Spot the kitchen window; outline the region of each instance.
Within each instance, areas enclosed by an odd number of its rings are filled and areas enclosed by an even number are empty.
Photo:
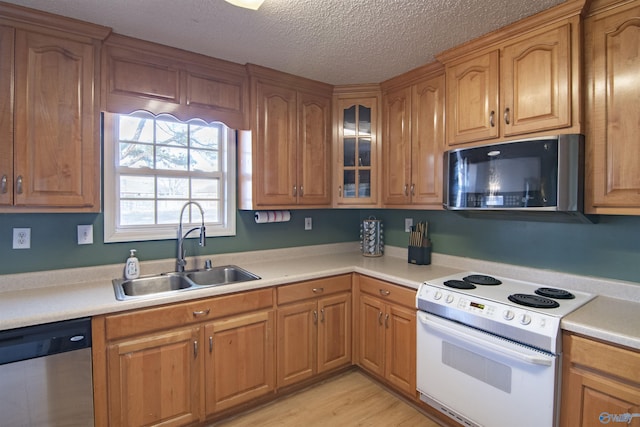
[[[104,242],[111,242],[172,239],[177,237],[177,229],[181,208],[187,201],[196,201],[203,207],[208,236],[224,236],[235,235],[235,174],[235,132],[220,123],[208,123],[198,120],[182,122],[168,115],[155,116],[148,113],[136,112],[130,115],[104,113]],[[189,205],[183,216],[183,226],[188,224],[201,225],[200,211],[193,205]]]

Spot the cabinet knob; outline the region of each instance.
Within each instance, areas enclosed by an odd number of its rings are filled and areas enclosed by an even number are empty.
[[[385,317],[385,328],[389,329],[389,314],[386,314]]]
[[[388,290],[384,289],[379,289],[380,295],[385,296],[391,295],[389,294],[392,293]]]
[[[341,197],[342,197],[342,186],[339,186],[338,189],[338,196]]]
[[[382,318],[383,314],[380,310],[378,317],[378,321],[381,326],[382,324]]]
[[[304,196],[304,190],[302,185],[301,184],[300,189],[299,196],[302,197]]]
[[[3,175],[0,182],[0,191],[2,194],[7,193],[8,190],[7,185],[7,175]]]
[[[404,186],[404,195],[407,196],[408,196],[408,186],[406,183]]]
[[[212,353],[213,349],[213,336],[209,336],[209,352]]]
[[[489,123],[491,127],[495,127],[495,111],[491,111],[489,119]]]
[[[297,197],[297,186],[294,185],[293,188],[293,193],[292,193],[294,197]]]
[[[411,196],[415,196],[415,185],[416,184],[412,183],[410,189]]]
[[[324,288],[322,287],[318,287],[320,288],[314,288],[312,289],[313,293],[322,293],[324,292]]]
[[[21,175],[17,177],[16,184],[16,193],[18,194],[22,194],[23,192],[23,179]]]
[[[193,343],[194,347],[194,357],[197,357],[198,351],[198,342],[196,339]]]
[[[322,309],[320,310],[321,316],[320,320],[323,324],[325,320],[325,313],[324,309]]]
[[[509,125],[510,123],[510,109],[508,108],[506,108],[504,114],[504,118],[505,124]]]
[[[197,317],[204,316],[208,315],[210,313],[210,309],[209,308],[205,310],[201,310],[195,311],[193,313],[193,317]]]
[[[313,314],[314,324],[317,324],[318,316],[318,314],[316,310],[313,310]]]

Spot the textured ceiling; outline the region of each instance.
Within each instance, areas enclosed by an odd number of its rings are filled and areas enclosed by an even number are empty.
[[[434,60],[435,54],[522,18],[559,4],[561,0],[266,0],[258,11],[240,9],[221,0],[9,0],[12,3],[43,10],[111,27],[114,32],[160,43],[239,63],[253,63],[332,84],[377,83]]]

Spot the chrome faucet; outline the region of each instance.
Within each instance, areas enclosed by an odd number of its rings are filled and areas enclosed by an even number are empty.
[[[185,203],[181,210],[178,232],[178,249],[176,267],[176,272],[184,272],[187,262],[185,258],[185,251],[183,247],[184,239],[192,232],[199,229],[200,231],[199,245],[202,247],[206,246],[206,237],[204,219],[204,212],[201,205],[198,202],[190,201]],[[200,227],[194,227],[189,230],[183,235],[182,230],[182,218],[186,207],[191,204],[196,205],[200,210],[202,222]]]

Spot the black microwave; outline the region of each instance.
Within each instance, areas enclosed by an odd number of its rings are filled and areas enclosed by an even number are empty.
[[[582,222],[591,222],[581,214],[583,209],[584,153],[584,136],[576,134],[568,134],[507,142],[449,150],[444,154],[444,207],[467,216],[490,213],[496,216],[509,219],[556,220],[564,218],[566,223],[577,219]]]

